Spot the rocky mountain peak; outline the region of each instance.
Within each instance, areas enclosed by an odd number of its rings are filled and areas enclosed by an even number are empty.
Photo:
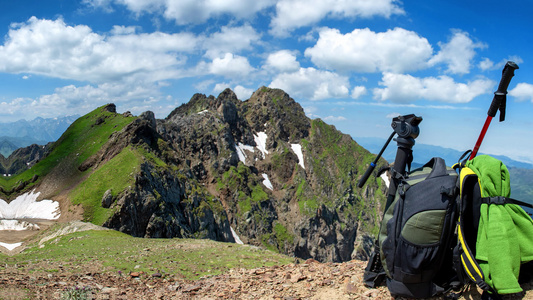
[[[136,236],[145,237],[183,237],[206,238],[222,241],[241,241],[307,259],[312,258],[321,261],[345,261],[355,257],[365,257],[367,236],[374,231],[380,212],[380,203],[384,201],[384,191],[376,180],[370,179],[364,189],[353,189],[359,176],[374,157],[346,135],[320,120],[309,120],[301,106],[282,90],[261,87],[246,101],[238,100],[234,92],[226,89],[216,97],[197,94],[188,102],[175,109],[164,120],[157,120],[150,110],[136,117],[109,111],[108,106],[100,108],[78,119],[51,149],[49,156],[40,160],[49,168],[33,181],[25,180],[32,187],[42,188],[50,196],[62,193],[65,189],[55,190],[59,182],[68,182],[69,194],[62,194],[66,202],[61,205],[82,204],[86,220]],[[122,176],[115,179],[105,176]]]
[[[247,118],[252,125],[255,131],[263,131],[266,127],[270,134],[278,139],[288,142],[297,142],[301,139],[309,136],[310,123],[302,107],[284,91],[279,89],[274,89],[262,87],[253,93],[250,99],[246,101],[247,111]]]

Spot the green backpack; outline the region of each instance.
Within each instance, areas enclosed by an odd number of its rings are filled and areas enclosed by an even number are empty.
[[[458,231],[458,243],[454,250],[454,264],[462,283],[474,282],[482,289],[489,294],[510,294],[522,292],[519,280],[522,265],[533,260],[533,221],[521,206],[533,208],[533,205],[510,198],[510,176],[507,168],[502,162],[490,156],[481,155],[454,167],[460,170],[460,189]]]

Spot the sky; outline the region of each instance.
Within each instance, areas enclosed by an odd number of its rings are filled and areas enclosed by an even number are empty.
[[[176,107],[187,102],[196,93],[216,96],[229,86],[243,102],[262,86],[282,89],[303,106],[308,117],[321,119],[353,137],[388,137],[392,130],[390,125],[392,118],[399,115],[414,114],[423,118],[416,142],[463,150],[472,149],[485,120],[504,65],[509,60],[520,65],[509,87],[505,123],[494,118],[479,152],[505,155],[518,160],[533,162],[532,118],[533,104],[533,41],[531,37],[533,0],[483,1],[444,0],[424,1],[369,0],[39,0],[1,1],[0,11],[0,122],[84,114],[106,103],[115,103],[119,112],[130,111],[136,115],[150,109],[159,118],[164,118]]]

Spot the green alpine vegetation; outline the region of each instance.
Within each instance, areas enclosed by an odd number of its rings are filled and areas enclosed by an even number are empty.
[[[44,156],[23,172],[8,178],[0,177],[0,197],[9,201],[22,194],[34,190],[41,193],[40,199],[58,201],[61,208],[59,223],[81,220],[119,231],[127,235],[106,232],[85,233],[68,237],[77,243],[89,239],[95,245],[106,240],[103,236],[130,245],[138,238],[156,238],[142,243],[155,247],[164,241],[159,238],[191,238],[230,242],[241,240],[246,243],[304,259],[311,258],[321,261],[346,261],[355,257],[364,258],[368,250],[357,241],[375,233],[381,205],[385,199],[381,179],[372,177],[362,189],[355,188],[358,180],[374,157],[351,138],[319,119],[312,120],[306,117],[302,107],[281,90],[261,87],[246,101],[239,100],[229,88],[216,97],[197,94],[187,103],[175,109],[164,119],[158,119],[149,111],[133,117],[130,113],[117,113],[114,104],[102,106],[76,120],[57,141],[45,149]],[[42,249],[34,247],[24,251],[21,256],[62,249],[59,245],[49,244]],[[124,258],[122,267],[113,262],[115,268],[131,268]],[[178,261],[179,257],[169,257],[160,261]],[[90,261],[91,254],[83,254]],[[226,262],[228,266],[238,263]]]

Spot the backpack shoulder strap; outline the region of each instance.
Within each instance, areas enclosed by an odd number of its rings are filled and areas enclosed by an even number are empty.
[[[491,286],[486,283],[484,273],[476,260],[473,252],[469,246],[465,237],[465,233],[463,225],[464,214],[465,212],[464,208],[467,200],[468,202],[466,189],[475,187],[471,184],[474,182],[479,181],[477,174],[471,169],[460,164],[453,167],[461,170],[459,176],[460,177],[459,184],[460,195],[459,200],[459,216],[457,226],[459,244],[461,248],[460,255],[461,264],[469,279],[476,283],[476,285],[484,291],[488,291],[493,294],[497,294],[492,288]]]
[[[467,201],[466,196],[465,189],[469,187],[464,186],[466,182],[466,178],[472,176],[477,177],[474,171],[467,167],[462,167],[460,170],[460,175],[459,188],[460,192],[459,205],[458,234],[459,242],[463,252],[459,255],[464,269],[469,278],[484,290],[486,290],[488,286],[484,280],[484,274],[476,260],[475,257],[466,240],[463,226],[464,210]]]
[[[461,221],[461,213],[460,215],[458,225],[458,237],[462,250],[460,257],[463,267],[467,274],[470,279],[478,285],[481,289],[486,290],[490,288],[486,282],[485,283],[484,274],[476,260],[472,251],[468,245],[464,237],[464,232],[463,227]]]

